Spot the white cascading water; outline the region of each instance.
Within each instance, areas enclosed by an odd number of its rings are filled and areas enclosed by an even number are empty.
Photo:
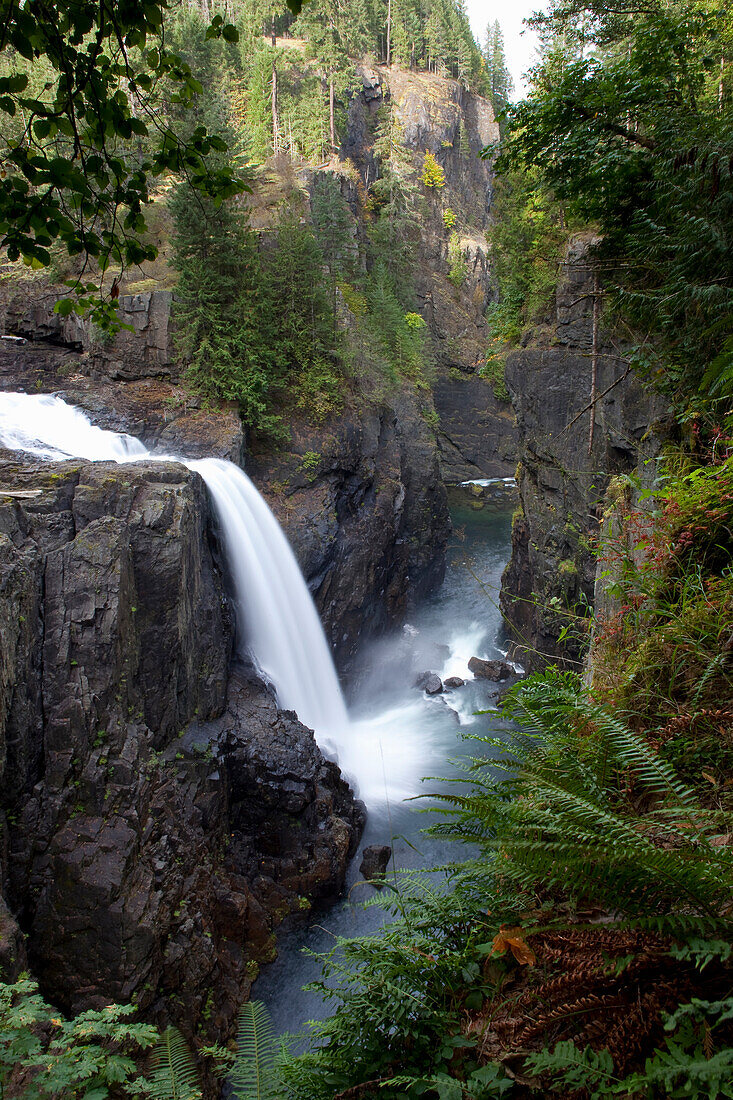
[[[274,683],[281,707],[296,711],[300,719],[317,733],[321,748],[340,757],[349,731],[349,720],[339,682],[318,614],[292,550],[273,513],[247,475],[231,462],[211,458],[185,462],[188,467],[200,473],[212,496],[222,531],[235,593],[240,638],[246,639],[259,669]]]
[[[191,461],[151,454],[137,438],[96,428],[82,411],[53,396],[5,393],[0,394],[0,444],[8,449],[25,451],[50,459],[82,458],[94,461],[176,460],[199,473],[210,491],[220,524],[233,581],[240,639],[245,639],[259,670],[274,684],[281,707],[296,711],[301,720],[317,732],[322,749],[337,755],[350,724],[334,665],[316,609],[289,544],[271,510],[246,474],[233,463],[213,458]]]

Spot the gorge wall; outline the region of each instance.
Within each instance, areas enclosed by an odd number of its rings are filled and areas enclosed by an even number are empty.
[[[519,660],[530,670],[558,659],[578,668],[587,642],[588,614],[593,605],[596,570],[595,548],[605,495],[611,477],[636,470],[641,444],[655,422],[666,415],[663,402],[640,385],[612,334],[600,327],[597,339],[597,375],[593,408],[594,425],[591,444],[591,383],[593,336],[593,302],[596,274],[588,258],[588,237],[570,242],[552,311],[525,334],[524,346],[508,355],[505,376],[517,417],[519,440],[518,478],[520,505],[512,526],[512,556],[504,576],[501,602]]]
[[[0,613],[0,895],[0,968],[10,977],[28,960],[48,996],[70,1011],[115,1000],[138,1002],[148,1017],[212,1036],[226,1035],[261,963],[272,958],[277,924],[312,900],[338,894],[364,818],[336,767],[323,759],[310,731],[277,704],[247,668],[231,668],[233,635],[226,576],[206,493],[200,478],[176,463],[40,463],[3,452],[0,456],[0,580],[5,598]],[[218,456],[246,466],[280,518],[302,566],[338,661],[346,667],[368,636],[401,622],[412,604],[441,581],[449,524],[444,481],[514,473],[513,414],[480,375],[487,339],[484,313],[491,291],[485,240],[491,185],[490,167],[475,155],[496,133],[490,106],[449,79],[392,70],[362,70],[362,91],[351,100],[344,156],[368,178],[376,107],[393,101],[416,172],[429,148],[446,170],[445,193],[421,197],[416,292],[433,348],[430,386],[403,379],[374,390],[355,384],[341,412],[318,426],[294,413],[289,444],[277,448],[245,435],[235,407],[205,408],[183,385],[171,339],[171,294],[164,289],[120,296],[123,329],[113,339],[102,338],[85,322],[53,312],[62,289],[33,279],[3,286],[0,389],[57,394],[85,410],[100,427],[132,433],[159,453],[193,457]],[[459,217],[462,282],[452,281],[443,209],[449,203]],[[333,167],[353,211],[356,234],[367,231],[353,174]],[[303,166],[301,182],[306,193],[314,170]]]
[[[448,482],[513,474],[516,461],[516,429],[510,403],[495,396],[491,383],[479,373],[485,364],[489,337],[485,310],[494,295],[486,237],[490,222],[493,175],[490,161],[479,158],[483,148],[499,140],[499,131],[490,102],[468,90],[458,81],[428,73],[407,72],[395,67],[360,68],[361,91],[351,99],[347,139],[341,153],[355,164],[365,182],[374,177],[374,122],[381,107],[392,107],[401,142],[416,174],[420,173],[425,152],[433,154],[445,174],[445,188],[422,190],[416,283],[418,308],[429,326],[435,363],[431,386],[438,423],[437,432],[443,478]],[[442,217],[449,208],[456,217],[455,239],[461,282],[448,254],[451,234]]]
[[[295,409],[290,418],[291,442],[275,446],[245,437],[234,408],[207,409],[182,386],[171,338],[171,292],[162,290],[120,296],[120,313],[126,328],[111,340],[101,339],[86,322],[53,313],[62,290],[32,280],[3,291],[0,307],[6,332],[31,341],[24,346],[0,340],[0,386],[59,394],[86,410],[99,426],[134,434],[155,450],[190,457],[217,455],[245,466],[283,523],[311,589],[339,664],[345,667],[368,637],[400,622],[407,610],[441,580],[449,523],[443,482],[514,474],[517,433],[511,405],[495,396],[491,383],[480,375],[489,342],[485,314],[492,290],[486,241],[492,182],[490,162],[479,159],[481,149],[499,136],[490,103],[453,80],[426,73],[360,66],[361,89],[351,96],[341,159],[322,169],[335,175],[353,213],[355,238],[367,232],[369,216],[362,203],[363,187],[375,174],[374,142],[379,110],[393,108],[404,150],[417,180],[426,150],[434,153],[445,173],[445,187],[436,193],[420,189],[415,301],[427,324],[429,335],[428,389],[403,380],[374,388],[358,377],[342,413],[319,427]],[[318,171],[277,158],[262,173],[252,211],[252,224],[265,238],[290,190],[307,199]],[[442,216],[447,207],[455,212],[462,282],[451,281],[450,235]],[[341,318],[348,338],[348,309],[341,303]]]
[[[363,826],[363,813],[334,765],[324,760],[310,732],[292,714],[280,712],[265,688],[242,668],[231,675],[232,627],[205,490],[200,477],[173,463],[22,463],[5,452],[0,462],[0,556],[3,599],[0,614],[0,787],[2,795],[0,879],[7,904],[0,962],[8,978],[24,963],[25,950],[9,912],[26,935],[28,959],[48,995],[69,1010],[133,999],[155,1020],[175,1020],[187,1034],[227,1035],[261,963],[274,957],[274,930],[286,914],[301,909],[305,899],[337,894]]]

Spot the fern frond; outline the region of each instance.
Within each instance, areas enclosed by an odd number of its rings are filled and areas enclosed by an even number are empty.
[[[149,1085],[149,1094],[152,1100],[201,1100],[202,1093],[194,1060],[182,1035],[176,1027],[169,1027],[163,1033],[152,1054],[153,1073]]]
[[[237,1056],[229,1078],[234,1096],[239,1100],[276,1100],[278,1087],[275,1063],[276,1048],[270,1016],[264,1004],[258,1001],[250,1001],[243,1005],[239,1014],[237,1041]]]

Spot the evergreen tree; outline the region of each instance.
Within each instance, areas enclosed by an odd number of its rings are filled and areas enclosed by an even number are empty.
[[[552,8],[541,21],[546,49],[530,98],[509,112],[511,139],[504,163],[526,173],[528,168],[538,171],[543,188],[552,191],[573,217],[598,226],[603,240],[598,251],[605,264],[607,294],[629,322],[645,335],[644,360],[652,359],[655,377],[675,399],[688,400],[697,389],[706,397],[710,384],[722,386],[721,393],[733,392],[733,214],[733,97],[720,82],[720,53],[724,71],[731,62],[731,9],[715,4],[692,8],[681,0],[653,0],[641,10],[631,11],[621,3],[578,2]],[[558,55],[558,39],[572,39],[564,55]],[[657,356],[649,348],[648,333],[657,337]]]
[[[229,203],[218,208],[195,194],[187,183],[178,187],[170,203],[174,224],[174,264],[179,273],[175,303],[175,345],[185,364],[188,384],[208,398],[238,401],[244,421],[252,427],[273,432],[277,427],[277,419],[269,412],[270,401],[282,383],[283,367],[275,335],[272,310],[267,300],[255,235],[247,227],[243,215]]]
[[[278,352],[287,362],[289,373],[302,377],[310,372],[322,370],[335,356],[333,315],[324,281],[319,275],[324,268],[324,258],[312,230],[299,222],[295,214],[288,214],[280,223],[277,233],[277,247],[267,258],[265,265],[265,280],[270,308],[277,319],[277,340]]]
[[[425,39],[426,61],[428,70],[437,73],[441,73],[446,69],[448,51],[446,37],[446,30],[437,7],[434,7],[428,17],[425,27]]]
[[[350,68],[347,46],[348,37],[342,15],[342,7],[338,0],[318,0],[318,6],[308,5],[303,11],[298,22],[298,28],[308,36],[308,52],[323,68],[327,91],[329,135],[332,154],[336,154],[339,147],[336,124],[336,97],[347,87]]]
[[[314,235],[328,272],[331,294],[331,305],[334,327],[336,322],[336,296],[338,278],[349,280],[355,274],[358,251],[354,238],[354,222],[347,205],[342,196],[337,177],[321,173],[315,178],[311,200],[311,212]]]
[[[513,82],[507,67],[504,46],[502,29],[498,21],[494,21],[487,28],[483,52],[494,107],[497,114],[503,110],[510,101],[513,90]]]

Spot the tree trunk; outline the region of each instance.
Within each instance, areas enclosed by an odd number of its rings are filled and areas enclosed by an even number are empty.
[[[387,33],[386,56],[386,63],[389,67],[391,63],[391,0],[388,0],[387,19]]]
[[[338,151],[336,144],[335,119],[334,86],[333,72],[329,73],[329,115],[330,131],[331,153],[335,156]]]
[[[594,439],[595,415],[595,408],[597,397],[598,338],[600,304],[599,295],[599,278],[596,272],[594,276],[593,301],[592,345],[590,408],[590,416],[588,446],[588,456],[591,458]]]
[[[278,102],[277,95],[277,73],[275,60],[273,60],[272,69],[272,116],[273,138],[273,152],[276,157],[279,153],[280,149],[279,136]]]

